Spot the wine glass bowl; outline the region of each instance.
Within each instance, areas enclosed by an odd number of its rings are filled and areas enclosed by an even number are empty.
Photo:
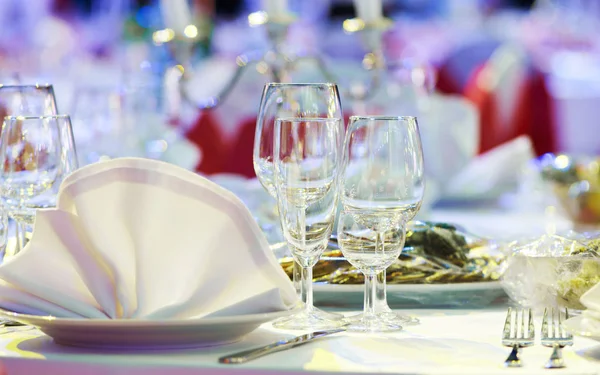
[[[39,117],[7,116],[4,121],[0,143],[0,162],[2,166],[0,187],[2,191],[2,197],[11,217],[32,225],[37,204],[33,203],[35,199],[52,188],[65,172],[62,156],[63,151],[61,142],[60,128],[57,123],[62,116],[45,116]]]
[[[255,172],[259,181],[272,197],[276,194],[273,178],[274,173],[273,166],[273,154],[275,121],[279,118],[335,118],[342,119],[341,104],[337,85],[329,83],[268,83],[263,90],[256,126],[255,134],[253,159]]]

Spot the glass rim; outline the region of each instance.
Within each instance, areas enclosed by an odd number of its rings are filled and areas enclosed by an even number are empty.
[[[418,117],[414,116],[397,116],[375,115],[365,115],[363,116],[359,115],[357,116],[350,116],[349,120],[352,121],[364,120],[379,121],[402,121],[411,120],[416,121]]]
[[[320,86],[333,87],[337,87],[336,83],[329,82],[319,83],[296,83],[298,82],[293,83],[275,82],[271,82],[264,85],[267,86],[273,87],[288,86],[304,87],[313,86]]]
[[[34,120],[55,119],[69,119],[70,121],[70,115],[66,114],[59,114],[55,115],[51,115],[31,116],[13,115],[5,116],[4,119],[5,121],[24,120]]]
[[[280,118],[276,118],[275,121],[278,122],[285,122],[283,121],[292,122],[335,122],[341,122],[342,119],[338,117],[282,117]]]
[[[52,84],[48,83],[41,84],[37,83],[35,84],[0,84],[0,89],[5,88],[10,88],[14,89],[23,88],[52,88],[53,86]]]

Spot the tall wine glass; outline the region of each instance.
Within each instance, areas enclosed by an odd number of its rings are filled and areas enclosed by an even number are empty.
[[[275,198],[276,192],[274,181],[273,152],[275,119],[280,118],[302,118],[306,117],[313,118],[331,118],[343,120],[340,98],[337,85],[329,83],[270,83],[265,85],[262,94],[255,132],[253,160],[255,172],[262,186]],[[295,290],[300,297],[301,292],[300,273],[301,267],[295,262],[293,275]]]
[[[384,234],[396,227],[403,226],[417,214],[422,202],[425,186],[423,155],[416,117],[371,116],[367,117],[353,116],[350,121],[344,145],[344,160],[341,175],[341,190],[340,199],[345,210],[352,214],[361,225],[370,230],[379,234],[377,238],[377,246],[384,244]],[[392,313],[380,310],[381,305],[387,306],[384,293],[378,290],[379,298],[384,300],[377,301],[376,310],[380,311],[379,318],[397,326],[407,323],[407,319]],[[379,272],[380,282],[385,283],[385,277],[381,278]],[[364,316],[357,316],[360,321]],[[339,236],[344,233],[338,232],[338,240]]]
[[[302,312],[274,323],[275,327],[287,329],[322,329],[339,327],[345,324],[341,316],[324,312],[313,307],[312,269],[326,248],[333,229],[338,199],[338,183],[343,127],[339,118],[286,118],[276,120],[274,150],[274,178],[279,214],[285,238],[296,262],[302,267],[301,278],[302,285],[301,291],[304,308]]]
[[[55,96],[53,86],[48,84],[34,84],[32,85],[0,85],[0,117],[2,120],[6,116],[33,116],[54,115],[58,114]],[[15,253],[19,252],[26,240],[27,227],[22,222],[16,221],[16,237],[17,237]]]
[[[65,135],[71,129],[69,115],[54,115],[37,117],[13,116],[5,117],[0,138],[0,186],[3,205],[7,210],[10,217],[23,227],[33,225],[36,209],[55,206],[55,194],[46,194],[58,188],[64,177],[76,168],[76,158],[72,138]],[[19,250],[25,245],[21,242]]]

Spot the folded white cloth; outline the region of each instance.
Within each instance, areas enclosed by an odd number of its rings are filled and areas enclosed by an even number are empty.
[[[249,211],[235,195],[202,177],[170,164],[147,159],[123,158],[89,165],[75,172],[66,178],[61,186],[56,209],[41,210],[37,213],[33,236],[23,251],[0,266],[0,307],[16,312],[63,317],[102,318],[180,319],[248,314],[287,310],[297,303],[294,288],[271,252],[268,244]]]
[[[587,330],[592,333],[596,336],[600,336],[600,283],[598,283],[581,296],[580,301],[587,309],[583,311],[582,315],[583,317],[582,325],[584,325]]]
[[[503,193],[516,189],[522,177],[524,168],[535,156],[531,140],[526,136],[521,136],[496,147],[474,159],[447,184],[443,193],[444,197],[448,199],[487,199],[496,198]]]

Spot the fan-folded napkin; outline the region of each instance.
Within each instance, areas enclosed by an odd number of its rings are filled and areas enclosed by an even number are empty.
[[[64,180],[58,195],[56,208],[38,211],[32,238],[23,251],[0,266],[0,308],[17,312],[75,318],[181,319],[261,313],[288,310],[297,303],[294,288],[271,252],[267,242],[249,211],[235,195],[204,178],[174,165],[148,159],[122,158],[90,165],[75,172]]]

